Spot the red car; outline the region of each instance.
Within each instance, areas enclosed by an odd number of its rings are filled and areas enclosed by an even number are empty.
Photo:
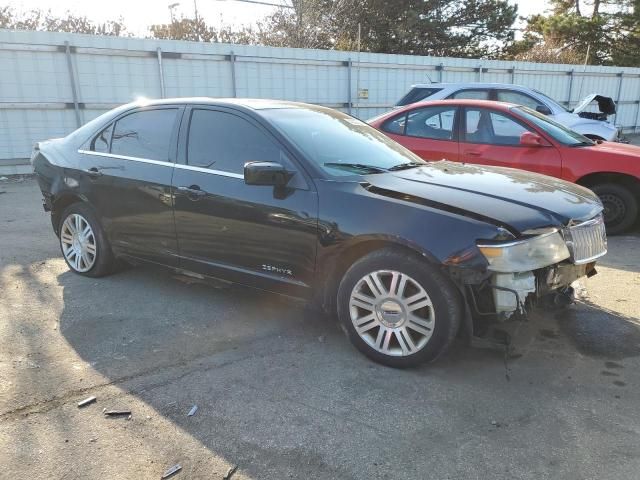
[[[496,166],[512,167],[556,177],[588,187],[598,194],[603,204],[607,230],[611,235],[627,231],[636,223],[640,198],[640,147],[610,142],[595,142],[527,107],[501,102],[470,100],[443,100],[422,102],[389,112],[370,120],[370,124],[426,160],[446,160]]]

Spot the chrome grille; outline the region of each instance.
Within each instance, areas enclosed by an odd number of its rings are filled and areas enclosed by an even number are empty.
[[[607,241],[605,227],[602,215],[594,218],[594,219],[575,225],[568,227],[567,243],[573,263],[578,264],[582,264],[590,262],[607,253]]]

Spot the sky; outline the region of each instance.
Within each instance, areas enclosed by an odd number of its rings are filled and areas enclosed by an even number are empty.
[[[71,11],[78,15],[85,15],[97,23],[112,19],[116,19],[121,16],[129,31],[136,36],[144,36],[148,34],[147,25],[169,22],[170,12],[168,5],[177,3],[174,12],[176,16],[194,17],[194,3],[197,3],[198,14],[203,17],[208,24],[215,25],[247,25],[252,24],[274,11],[273,7],[230,0],[180,0],[110,0],[106,1],[82,0],[27,0],[10,0],[3,2],[15,8],[18,12],[33,9],[51,10],[55,14],[63,15],[66,11]],[[546,7],[546,0],[509,0],[519,6],[519,14],[525,16],[536,13],[543,13]],[[288,0],[261,0],[270,3],[288,3]]]

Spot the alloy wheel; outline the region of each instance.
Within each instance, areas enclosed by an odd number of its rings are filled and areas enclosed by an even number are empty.
[[[96,260],[97,252],[97,245],[95,235],[88,221],[81,215],[75,213],[68,216],[63,223],[60,234],[60,239],[63,253],[70,266],[75,270],[83,273],[89,271],[93,266]]]
[[[433,334],[435,323],[435,313],[430,297],[421,285],[411,277],[401,272],[390,270],[380,270],[368,274],[358,281],[352,291],[349,302],[350,318],[357,333],[370,347],[383,354],[393,356],[406,356],[414,354],[424,348]]]

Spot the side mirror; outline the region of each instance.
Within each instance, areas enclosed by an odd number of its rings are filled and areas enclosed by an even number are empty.
[[[551,115],[552,113],[552,112],[549,107],[548,107],[545,105],[540,105],[536,106],[536,111],[544,115]]]
[[[273,162],[266,162],[256,161],[246,163],[244,167],[244,180],[247,185],[256,185],[281,187],[286,185],[294,174],[286,170],[284,166],[279,163]]]
[[[545,146],[544,140],[538,134],[531,132],[523,132],[520,137],[520,145],[530,147],[538,147]]]

